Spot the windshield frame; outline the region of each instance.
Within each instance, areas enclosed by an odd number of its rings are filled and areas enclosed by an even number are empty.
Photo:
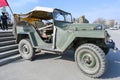
[[[68,23],[72,23],[72,17],[71,13],[66,12],[58,9],[54,9],[53,13],[53,17],[54,21],[58,21]],[[59,13],[63,18],[63,20],[57,20],[56,17],[56,13]],[[71,16],[69,18],[71,19],[69,21],[67,20],[66,15],[67,15]],[[62,13],[62,14],[61,15],[61,13]]]

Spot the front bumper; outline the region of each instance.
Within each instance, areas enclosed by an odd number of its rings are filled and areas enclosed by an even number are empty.
[[[115,48],[115,42],[114,41],[110,39],[110,40],[106,42],[107,47],[113,49]]]
[[[115,47],[115,42],[112,40],[110,40],[106,42],[107,47],[113,49],[114,52],[116,53],[118,49],[118,48]]]

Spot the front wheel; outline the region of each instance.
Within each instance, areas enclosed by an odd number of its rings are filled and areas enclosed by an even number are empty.
[[[93,44],[84,44],[79,47],[78,48],[75,53],[75,60],[78,65],[79,69],[80,67],[81,72],[85,74],[90,77],[95,78],[99,77],[103,75],[106,69],[106,61],[105,54],[102,50],[102,49],[97,46]]]
[[[30,60],[34,59],[33,58],[35,53],[34,54],[34,50],[29,39],[22,39],[19,43],[19,51],[23,59]]]

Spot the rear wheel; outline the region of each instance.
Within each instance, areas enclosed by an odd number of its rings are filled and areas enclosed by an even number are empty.
[[[28,60],[32,60],[35,54],[35,52],[33,48],[29,39],[22,39],[19,43],[19,51],[21,55],[23,58],[24,59]]]
[[[75,53],[75,57],[76,63],[77,63],[79,68],[80,68],[81,72],[85,74],[90,77],[96,78],[102,76],[104,73],[106,69],[106,62],[105,53],[101,50],[103,49],[101,49],[97,46],[93,44],[84,44],[82,45],[77,49]]]

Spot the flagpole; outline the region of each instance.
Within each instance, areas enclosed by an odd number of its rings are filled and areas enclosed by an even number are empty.
[[[14,14],[10,6],[7,1],[8,0],[5,0],[8,5],[9,8],[13,16],[14,16]]]
[[[14,14],[10,6],[8,5],[9,8],[12,14],[13,16]]]
[[[14,14],[10,6],[7,1],[8,0],[5,0],[13,16],[14,17]],[[15,20],[16,22],[16,18],[14,18],[14,22]]]
[[[12,14],[14,18],[14,21],[18,20],[14,17],[14,14],[10,6],[7,1],[8,0],[5,0]],[[13,29],[13,34],[16,38],[17,35],[15,34],[16,32],[16,25],[15,27],[16,23],[17,22],[14,22]]]

